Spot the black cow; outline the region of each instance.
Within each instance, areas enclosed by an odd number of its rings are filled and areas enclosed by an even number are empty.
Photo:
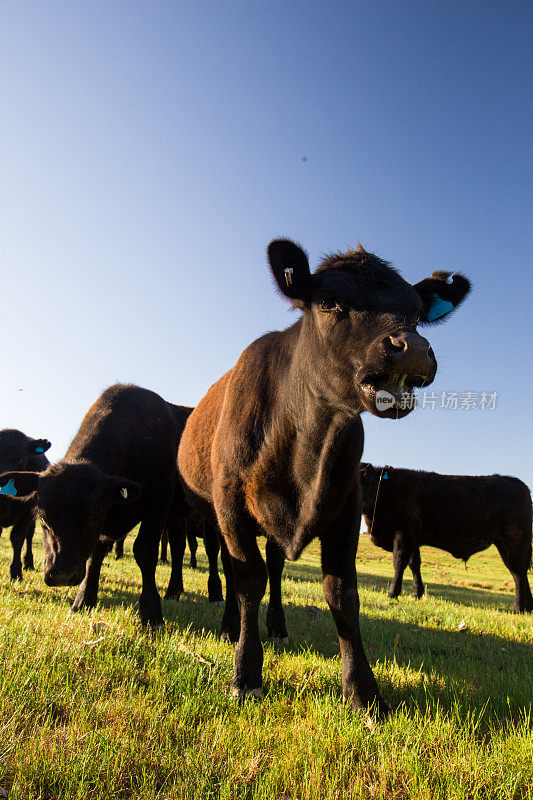
[[[258,623],[258,611],[268,576],[255,537],[265,535],[274,548],[273,560],[297,559],[310,540],[320,538],[324,591],[338,630],[342,661],[343,695],[357,708],[372,706],[379,715],[388,713],[365,655],[359,628],[359,605],[355,564],[361,513],[358,473],[363,446],[363,431],[360,415],[364,409],[382,418],[398,419],[412,409],[412,388],[432,383],[438,365],[428,342],[417,331],[417,325],[437,321],[460,304],[470,288],[463,276],[440,272],[412,287],[394,268],[362,248],[326,258],[313,275],[304,250],[289,240],[275,240],[267,247],[270,267],[280,290],[303,315],[288,329],[263,335],[245,350],[234,367],[214,385],[188,418],[179,448],[178,466],[188,502],[221,530],[223,569],[234,573],[236,598],[228,579],[223,632],[238,637],[233,685],[234,696],[261,695],[263,658]]]
[[[25,496],[27,504],[36,504],[38,517],[43,529],[45,583],[50,586],[81,584],[71,610],[96,606],[101,563],[114,542],[123,538],[136,524],[141,523],[133,548],[134,556],[142,574],[142,590],[139,603],[142,624],[160,625],[163,621],[160,598],[154,581],[160,540],[171,504],[177,509],[181,501],[184,514],[188,513],[177,478],[176,462],[179,439],[191,409],[169,403],[153,392],[133,385],[116,385],[107,389],[88,411],[64,458],[43,473],[11,471],[0,476],[0,487],[14,486],[18,496]]]
[[[0,497],[0,535],[3,527],[12,527],[10,536],[13,552],[12,561],[10,567],[10,575],[12,580],[22,580],[22,562],[21,557],[24,541],[26,545],[23,563],[25,569],[30,570],[34,569],[32,542],[35,528],[34,511],[34,506],[23,503],[12,502],[6,498],[13,496],[14,486],[3,487],[5,495]],[[49,466],[49,461],[44,454],[52,445],[47,439],[34,439],[15,429],[5,429],[0,431],[0,474],[9,470],[29,470],[41,472]]]
[[[442,549],[466,562],[468,558],[494,544],[512,575],[516,586],[514,609],[517,613],[533,610],[533,600],[527,577],[532,557],[532,508],[530,491],[523,482],[514,477],[495,475],[485,476],[442,475],[437,473],[361,464],[360,481],[365,519],[373,543],[393,553],[394,577],[389,589],[389,595],[394,598],[400,596],[404,570],[408,564],[412,570],[415,596],[419,598],[425,593],[420,568],[420,546],[426,545]]]

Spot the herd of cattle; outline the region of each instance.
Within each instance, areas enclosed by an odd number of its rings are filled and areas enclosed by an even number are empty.
[[[433,545],[464,559],[494,543],[516,582],[515,612],[533,611],[533,601],[527,575],[532,555],[532,513],[529,489],[517,478],[452,476],[360,464],[363,448],[362,411],[397,420],[411,411],[413,388],[431,384],[438,366],[429,342],[418,333],[417,326],[440,322],[463,301],[471,286],[465,277],[440,271],[412,286],[391,266],[362,248],[327,257],[313,274],[303,249],[285,238],[268,245],[268,261],[279,290],[302,314],[287,330],[265,334],[245,349],[235,366],[213,385],[195,409],[169,403],[153,392],[131,384],[108,387],[88,411],[63,459],[50,466],[45,454],[51,443],[10,429],[0,431],[0,526],[11,527],[12,554],[11,579],[22,578],[22,550],[25,541],[24,567],[33,568],[31,543],[36,518],[43,531],[44,579],[47,586],[79,585],[72,610],[96,606],[102,561],[115,543],[118,557],[126,534],[141,523],[132,549],[143,578],[138,610],[143,624],[158,626],[164,621],[155,576],[161,539],[168,536],[173,568],[165,597],[178,597],[183,589],[182,570],[187,524],[200,526],[209,560],[208,599],[221,602],[223,596],[217,565],[219,550],[227,587],[221,634],[237,644],[232,690],[236,697],[261,695],[263,656],[257,612],[269,579],[271,592],[266,620],[269,636],[284,639],[287,635],[281,595],[281,578],[285,559],[296,560],[311,539],[320,540],[324,593],[339,632],[343,693],[355,708],[372,708],[380,717],[388,713],[367,660],[360,635],[356,555],[362,512],[374,543],[393,552],[394,573],[389,595],[398,597],[406,565],[412,569],[416,597],[424,593],[420,569],[420,545]],[[266,566],[257,544],[257,536],[266,536]],[[391,401],[384,410],[375,400],[384,391]]]

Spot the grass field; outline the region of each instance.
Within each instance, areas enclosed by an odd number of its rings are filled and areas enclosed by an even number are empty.
[[[140,576],[132,556],[130,536],[124,561],[107,560],[103,567],[99,606],[95,612],[68,615],[68,603],[76,590],[47,590],[39,573],[26,573],[22,584],[8,584],[9,541],[5,534],[0,542],[0,798],[143,798],[259,798],[285,800],[290,798],[513,799],[533,798],[533,616],[512,616],[512,579],[493,549],[474,557],[466,567],[438,550],[422,550],[427,595],[420,601],[413,599],[407,571],[401,600],[389,601],[385,591],[392,572],[391,556],[362,537],[358,562],[363,634],[367,653],[383,693],[395,711],[389,720],[371,729],[341,701],[338,644],[332,620],[323,600],[316,547],[309,548],[298,563],[287,566],[284,581],[284,599],[291,644],[282,650],[266,643],[264,668],[265,700],[237,706],[228,693],[233,664],[233,647],[216,639],[222,610],[206,602],[206,558],[200,546],[198,571],[185,570],[186,595],[179,601],[162,602],[167,630],[153,635],[142,632],[135,616]],[[158,585],[165,588],[170,568],[158,567]],[[41,553],[37,535],[36,562],[40,567]]]

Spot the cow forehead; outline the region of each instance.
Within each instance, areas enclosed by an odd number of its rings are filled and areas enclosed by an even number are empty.
[[[319,269],[313,276],[313,299],[332,299],[341,300],[357,309],[373,311],[395,311],[399,313],[407,313],[420,309],[421,301],[415,289],[393,268],[380,264],[374,268],[369,268],[365,265],[351,265],[344,263],[342,265]]]

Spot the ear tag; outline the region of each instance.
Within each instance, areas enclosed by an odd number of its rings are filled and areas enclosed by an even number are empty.
[[[388,471],[385,471],[382,476],[383,481],[384,480],[389,478]]]
[[[128,492],[126,487],[122,487],[120,490],[120,493],[124,500],[128,498]]]
[[[287,286],[288,287],[292,285],[292,277],[294,270],[293,268],[285,268],[284,271],[286,284]]]
[[[14,483],[14,481],[12,478],[2,487],[0,487],[0,494],[11,496],[17,496],[17,490]]]
[[[36,453],[44,453],[44,448],[42,447],[36,447],[35,450]]]
[[[431,303],[427,316],[428,321],[434,321],[444,316],[455,308],[450,301],[445,301],[436,294],[434,294]]]

